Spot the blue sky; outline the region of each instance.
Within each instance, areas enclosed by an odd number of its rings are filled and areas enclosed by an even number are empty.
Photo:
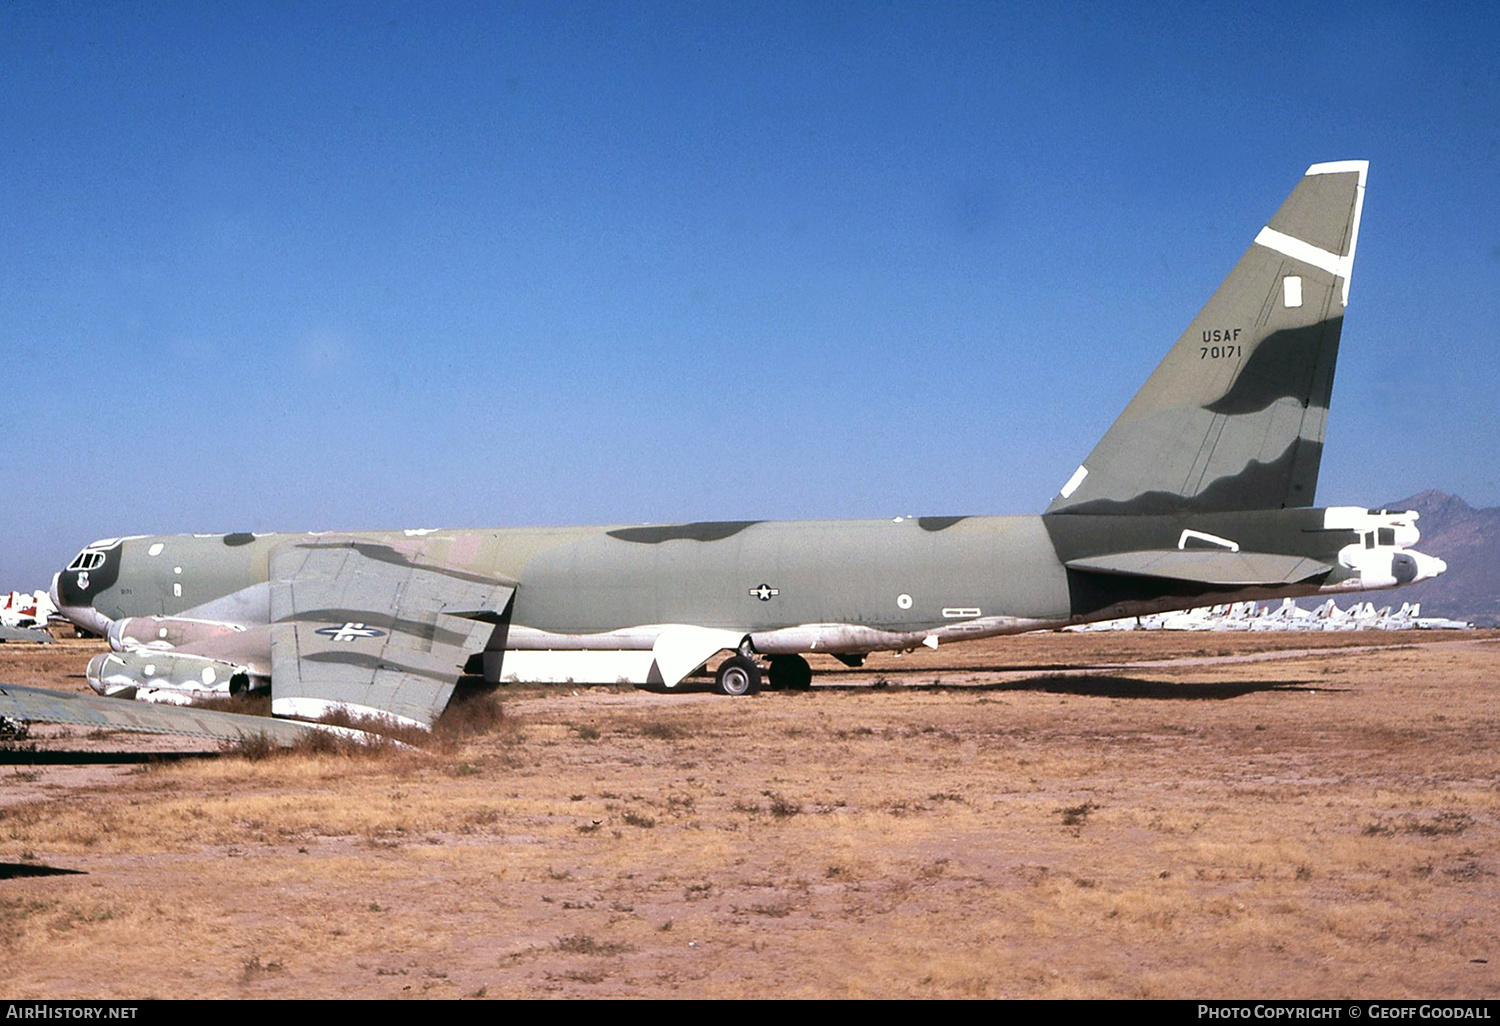
[[[126,533],[1030,512],[1042,510],[1311,162],[1365,157],[1372,165],[1318,503],[1379,504],[1431,486],[1500,505],[1500,70],[1500,7],[1396,4],[490,3],[47,3],[0,6],[0,338],[3,342],[0,589],[38,587],[87,540]]]

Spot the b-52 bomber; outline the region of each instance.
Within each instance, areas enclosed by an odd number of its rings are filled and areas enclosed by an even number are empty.
[[[124,537],[93,542],[55,577],[52,592],[62,616],[108,638],[112,649],[89,664],[88,681],[99,692],[168,702],[269,686],[273,715],[314,720],[335,711],[430,727],[465,674],[501,681],[631,682],[670,690],[724,651],[714,682],[725,695],[751,694],[762,686],[806,688],[812,677],[805,653],[825,653],[857,666],[867,654],[1223,603],[1392,587],[1433,577],[1447,567],[1417,551],[1416,512],[1312,507],[1367,178],[1367,161],[1314,164],[1043,514],[1027,516],[926,516],[831,522],[706,522],[632,526]]]

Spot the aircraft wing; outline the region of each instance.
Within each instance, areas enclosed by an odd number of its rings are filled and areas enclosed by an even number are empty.
[[[1069,560],[1065,565],[1070,569],[1117,575],[1155,577],[1225,586],[1279,585],[1299,582],[1332,570],[1331,565],[1305,557],[1277,554],[1245,552],[1165,549],[1115,553]]]
[[[16,640],[29,641],[45,644],[53,643],[55,639],[46,631],[39,628],[29,628],[11,627],[0,625],[0,641]]]
[[[234,741],[264,735],[278,744],[289,745],[301,738],[324,729],[320,725],[182,706],[149,704],[0,683],[0,735],[10,732],[23,735],[30,723],[51,723],[152,734],[170,734],[223,741]]]
[[[292,541],[272,551],[270,558],[272,705],[274,715],[315,718],[340,708],[355,715],[383,716],[427,728],[446,706],[468,655],[484,647],[496,623],[500,622],[517,586],[515,582],[449,565],[381,543],[349,538],[321,537]]]

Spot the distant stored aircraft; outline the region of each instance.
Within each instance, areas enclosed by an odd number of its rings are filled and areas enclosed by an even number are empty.
[[[45,627],[49,616],[57,610],[46,593],[39,591],[30,594],[12,591],[0,599],[0,626],[12,628],[34,628]]]
[[[766,658],[772,687],[807,687],[811,677],[804,653],[827,653],[855,666],[869,653],[1230,602],[1396,586],[1443,573],[1443,561],[1415,552],[1417,513],[1310,507],[1314,497],[1337,352],[1365,193],[1366,161],[1314,164],[1042,516],[928,516],[841,522],[709,522],[643,526],[129,537],[92,542],[53,580],[54,597],[64,617],[109,637],[113,651],[91,662],[87,678],[100,692],[169,699],[269,685],[275,715],[313,719],[337,709],[428,726],[443,709],[465,668],[487,679],[635,683],[672,688],[722,650],[734,653],[717,669],[717,688],[730,695],[757,691]]]
[[[47,594],[39,591],[30,594],[12,591],[0,599],[0,641],[19,640],[50,644],[54,639],[45,629],[48,618],[55,610]]]

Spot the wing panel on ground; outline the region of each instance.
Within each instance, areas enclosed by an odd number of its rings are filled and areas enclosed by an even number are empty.
[[[159,705],[4,684],[0,684],[0,721],[9,720],[20,724],[47,723],[155,734],[168,734],[228,741],[263,735],[280,744],[290,744],[322,728],[311,724],[293,723],[268,717],[232,713],[183,706]]]
[[[0,625],[0,641],[14,640],[35,642],[43,644],[52,644],[56,640],[45,630],[38,628],[16,628]]]

